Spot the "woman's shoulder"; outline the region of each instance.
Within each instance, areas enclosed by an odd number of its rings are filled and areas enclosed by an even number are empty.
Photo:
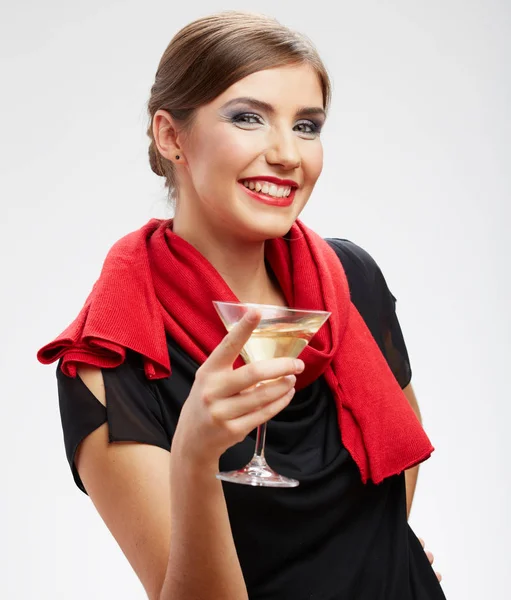
[[[60,360],[56,370],[57,375],[59,404],[66,455],[76,484],[82,492],[87,493],[76,467],[75,459],[79,446],[84,439],[104,423],[108,423],[109,442],[119,442],[132,441],[157,446],[169,451],[173,432],[169,426],[167,416],[155,388],[155,383],[145,377],[142,356],[132,351],[126,351],[126,358],[122,364],[112,368],[100,368],[84,364],[79,366],[76,377],[71,377],[62,372]]]
[[[348,281],[350,285],[365,283],[372,288],[374,285],[380,271],[378,264],[371,254],[365,249],[351,240],[343,238],[325,238],[325,240],[332,248],[336,253],[345,271]]]

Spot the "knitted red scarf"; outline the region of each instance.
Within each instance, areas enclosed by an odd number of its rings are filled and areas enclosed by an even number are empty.
[[[239,301],[213,266],[199,251],[172,231],[172,220],[152,219],[143,227],[119,240],[108,253],[101,274],[79,315],[63,333],[37,353],[39,361],[48,364],[63,356],[62,369],[67,376],[75,377],[77,362],[102,367],[116,367],[124,361],[126,347],[143,355],[146,376],[155,379],[169,377],[171,368],[166,341],[166,332],[200,365],[227,333],[213,305],[212,300]],[[320,376],[324,376],[334,396],[343,443],[359,467],[362,481],[378,483],[429,458],[434,449],[365,323],[352,302],[344,269],[335,253],[322,238],[297,220],[289,232],[288,239],[278,238],[265,241],[265,256],[280,284],[290,308],[330,311],[331,315],[299,356],[307,366],[297,379],[296,390],[304,388]],[[239,356],[233,367],[243,366],[244,360]]]

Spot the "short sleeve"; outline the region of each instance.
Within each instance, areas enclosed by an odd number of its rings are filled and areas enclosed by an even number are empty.
[[[104,423],[108,423],[109,442],[131,441],[150,444],[170,451],[170,440],[165,429],[160,405],[151,383],[145,377],[142,364],[134,353],[128,353],[125,363],[113,369],[102,369],[105,387],[106,407],[100,402],[78,376],[74,378],[67,377],[60,369],[60,361],[57,370],[57,379],[59,404],[66,455],[75,482],[79,489],[87,494],[74,463],[75,454],[79,445],[84,438]]]
[[[408,353],[396,311],[396,298],[391,292],[380,268],[375,260],[367,251],[350,240],[337,238],[327,238],[326,240],[336,253],[344,268],[350,289],[351,300],[358,310],[372,334],[401,388],[405,388],[411,381],[411,367]]]
[[[388,287],[380,268],[376,265],[374,285],[374,296],[381,298],[380,313],[380,327],[383,353],[393,373],[403,390],[410,383],[412,375],[410,361],[407,349],[400,324],[397,316],[396,305],[397,300]]]

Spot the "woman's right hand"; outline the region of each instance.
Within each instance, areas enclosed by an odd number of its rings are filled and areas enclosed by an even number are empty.
[[[171,454],[175,452],[180,456],[201,464],[218,465],[219,458],[228,448],[243,440],[253,429],[271,419],[289,403],[294,394],[295,375],[303,370],[304,365],[302,360],[284,357],[250,363],[234,370],[232,366],[262,317],[256,309],[250,309],[222,340],[196,372],[195,380],[188,397],[182,408],[172,445]],[[261,383],[271,379],[275,381]]]

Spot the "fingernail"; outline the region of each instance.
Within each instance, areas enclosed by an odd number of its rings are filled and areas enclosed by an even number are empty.
[[[305,366],[304,362],[301,360],[297,359],[296,361],[295,359],[295,367],[297,372],[301,372],[304,370]]]

